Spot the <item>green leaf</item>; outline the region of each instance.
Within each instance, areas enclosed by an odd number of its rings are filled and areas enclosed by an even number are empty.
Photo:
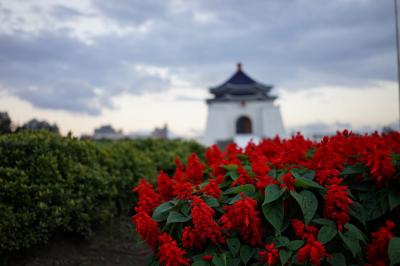
[[[167,224],[176,223],[181,223],[189,221],[193,217],[189,216],[184,216],[184,215],[180,213],[175,211],[171,211],[168,216],[166,225]]]
[[[390,210],[394,210],[393,209],[400,205],[400,194],[399,192],[392,189],[393,190],[390,190],[388,194],[388,198],[389,202]]]
[[[189,213],[191,209],[190,203],[187,201],[185,201],[182,205],[181,210],[182,214],[186,216],[189,216]]]
[[[282,249],[278,251],[280,252],[279,253],[281,264],[284,265],[287,263],[293,253],[292,251],[287,251]]]
[[[254,255],[255,251],[256,250],[251,247],[246,245],[242,245],[240,248],[240,256],[244,264],[246,265],[253,255]]]
[[[245,184],[245,185],[234,187],[229,189],[224,192],[225,195],[234,194],[238,194],[242,192],[255,192],[255,188],[254,185],[250,184]]]
[[[295,168],[290,171],[295,179],[298,178],[303,178],[311,180],[313,180],[315,176],[315,170],[312,170],[304,169]]]
[[[282,226],[284,218],[284,213],[283,200],[279,200],[268,204],[262,205],[262,210],[265,217],[268,222],[273,226],[276,231],[280,233]]]
[[[283,247],[287,247],[290,241],[287,237],[283,236],[279,236],[275,238],[274,237],[273,243],[274,243],[276,248]]]
[[[352,224],[348,223],[343,226],[348,230],[347,234],[353,238],[357,239],[365,243],[367,242],[367,238],[364,234],[359,228]]]
[[[220,254],[217,254],[213,255],[212,263],[216,266],[227,266],[227,261],[226,254],[224,253]]]
[[[390,261],[390,264],[391,266],[400,263],[400,237],[393,237],[389,242],[388,249],[388,253]]]
[[[295,179],[294,184],[295,187],[310,188],[314,188],[318,189],[325,190],[325,188],[317,183],[309,179],[303,177],[299,177]]]
[[[365,227],[367,218],[366,217],[366,213],[364,207],[358,202],[353,201],[351,205],[350,204],[350,209],[349,214],[355,218],[359,221],[360,221]]]
[[[309,224],[316,212],[318,207],[318,201],[316,197],[313,192],[306,190],[304,190],[299,193],[298,193],[294,191],[290,191],[290,195],[297,201],[303,213],[305,224]]]
[[[229,176],[231,179],[235,181],[239,176],[239,173],[238,175],[237,170],[238,166],[236,165],[222,165],[221,167],[227,170],[227,174],[226,172],[225,176]]]
[[[276,200],[280,198],[283,194],[285,190],[281,190],[278,185],[273,184],[268,186],[265,189],[265,198],[263,204],[267,204]]]
[[[336,227],[336,223],[331,220],[323,218],[317,218],[312,220],[312,223],[320,225],[325,225],[333,227]]]
[[[346,262],[345,256],[341,253],[334,253],[327,257],[327,261],[330,265],[335,266],[340,266],[347,265]]]
[[[360,174],[366,172],[364,165],[360,164],[356,164],[354,165],[350,165],[345,167],[345,168],[341,173],[341,175],[347,175]]]
[[[204,259],[200,259],[195,261],[190,265],[193,266],[209,266],[209,263],[203,260]]]
[[[324,225],[326,226],[322,226],[319,232],[318,237],[318,241],[322,243],[323,244],[325,244],[332,240],[337,234],[337,231],[335,227],[328,226]]]
[[[204,202],[208,205],[213,208],[220,206],[219,202],[216,198],[212,197],[206,197],[204,200]]]
[[[227,244],[229,249],[233,256],[236,256],[239,251],[240,247],[240,242],[238,238],[231,238],[227,239]]]
[[[295,251],[304,245],[305,241],[303,240],[294,240],[290,242],[288,246],[289,251],[290,250]]]
[[[339,232],[339,235],[342,240],[346,246],[351,252],[354,258],[355,258],[360,249],[359,240],[349,236],[346,234],[342,234],[344,233]]]
[[[228,171],[236,171],[238,167],[237,165],[233,164],[229,165],[221,165],[220,167],[227,170]]]
[[[153,213],[153,217],[156,217],[163,213],[164,213],[172,209],[177,205],[178,201],[176,200],[171,200],[173,201],[168,201],[163,203],[156,208]]]

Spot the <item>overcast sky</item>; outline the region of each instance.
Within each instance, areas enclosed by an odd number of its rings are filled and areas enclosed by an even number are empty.
[[[167,123],[175,133],[188,136],[198,134],[204,129],[207,109],[204,101],[208,96],[208,88],[224,82],[235,70],[235,62],[242,61],[245,72],[258,81],[274,85],[285,124],[289,128],[324,130],[335,128],[375,128],[395,122],[398,118],[398,96],[396,81],[396,60],[393,0],[265,0],[261,1],[213,0],[186,1],[182,0],[125,0],[77,0],[2,0],[0,4],[0,111],[8,111],[14,122],[23,123],[34,117],[58,123],[64,133],[71,129],[75,134],[89,133],[101,124],[110,124],[125,132],[147,130]]]

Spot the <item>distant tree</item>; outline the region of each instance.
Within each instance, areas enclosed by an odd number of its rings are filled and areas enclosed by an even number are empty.
[[[10,133],[12,132],[11,127],[12,122],[7,112],[0,112],[0,134]]]
[[[40,121],[36,119],[33,119],[28,122],[24,124],[16,130],[18,131],[23,130],[45,130],[59,134],[59,129],[57,125],[55,124],[52,125],[46,121]]]

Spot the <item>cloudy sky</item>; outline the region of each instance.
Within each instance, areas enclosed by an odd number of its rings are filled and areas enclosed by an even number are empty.
[[[63,133],[71,130],[77,135],[90,132],[101,124],[110,124],[125,132],[149,130],[167,123],[176,134],[188,136],[199,134],[204,129],[207,109],[204,100],[209,96],[207,88],[221,84],[234,73],[236,61],[242,62],[245,71],[256,80],[275,85],[274,93],[280,97],[277,102],[280,106],[285,125],[291,129],[329,130],[333,128],[373,129],[396,122],[398,118],[398,95],[396,79],[396,59],[393,0],[256,0],[252,1],[232,0],[157,0],[115,0],[111,1],[103,0],[1,0],[0,5],[0,111],[7,111],[16,123],[21,124],[34,117],[58,123]]]

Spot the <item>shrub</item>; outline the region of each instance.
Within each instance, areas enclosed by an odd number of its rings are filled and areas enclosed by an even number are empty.
[[[67,138],[47,132],[34,132],[24,131],[19,133],[0,136],[0,253],[28,248],[37,243],[45,243],[55,232],[70,232],[84,236],[89,237],[93,234],[93,230],[108,222],[117,214],[127,214],[130,206],[131,189],[136,183],[139,177],[151,178],[160,170],[170,171],[168,167],[152,160],[164,156],[170,160],[177,155],[186,156],[197,149],[202,149],[200,145],[190,142],[179,141],[131,140],[93,142]],[[167,153],[163,151],[161,147],[166,147]]]
[[[158,175],[156,187],[143,179],[134,190],[138,194],[138,200],[132,220],[140,236],[154,251],[152,265],[329,265],[394,265],[400,262],[400,243],[398,222],[400,206],[400,133],[392,133],[385,135],[374,134],[361,136],[345,131],[331,137],[325,137],[319,143],[306,140],[299,134],[285,141],[278,138],[264,140],[258,145],[251,143],[243,150],[232,144],[223,153],[215,146],[208,148],[205,154],[207,164],[202,163],[195,155],[189,156],[186,166],[179,161],[171,178],[162,172]]]
[[[92,143],[85,141],[79,141],[60,137],[50,133],[40,132],[36,133],[25,132],[1,137],[0,138],[0,249],[5,250],[16,250],[29,247],[33,244],[45,242],[55,230],[78,233],[88,237],[92,232],[92,228],[109,220],[114,213],[113,202],[117,195],[117,191],[113,177],[109,176],[100,163],[102,154]]]

